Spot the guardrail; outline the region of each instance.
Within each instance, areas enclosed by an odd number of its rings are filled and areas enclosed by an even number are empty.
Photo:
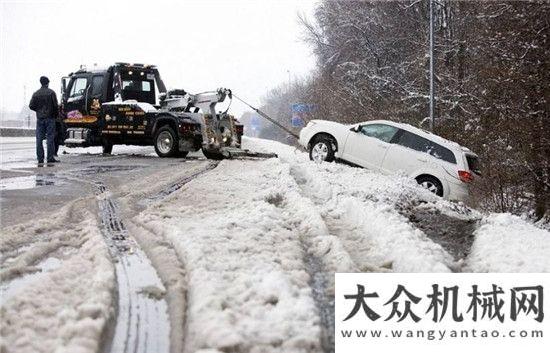
[[[16,128],[0,127],[0,136],[5,137],[16,137],[35,136],[35,129]]]

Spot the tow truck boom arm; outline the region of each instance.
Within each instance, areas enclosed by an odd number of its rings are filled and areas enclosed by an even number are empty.
[[[194,107],[201,109],[204,113],[208,113],[214,116],[216,115],[215,106],[224,101],[226,97],[232,98],[232,93],[230,89],[224,88],[219,88],[215,91],[194,94],[190,94],[183,90],[173,90],[166,93],[161,99],[161,104],[165,107],[172,110],[182,110],[186,111],[191,109]]]

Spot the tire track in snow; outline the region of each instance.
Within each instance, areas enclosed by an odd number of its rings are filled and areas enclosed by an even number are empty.
[[[164,297],[164,287],[153,266],[145,254],[130,236],[121,218],[117,202],[111,198],[105,185],[99,181],[94,181],[102,226],[101,231],[114,262],[117,281],[117,315],[114,331],[110,333],[111,339],[106,345],[106,351],[130,353],[169,352],[170,346],[169,336],[170,332],[170,327],[166,301]]]
[[[303,259],[306,271],[310,278],[309,284],[312,291],[312,296],[318,311],[321,325],[321,346],[324,353],[334,353],[335,349],[335,339],[334,330],[335,328],[334,293],[328,290],[333,287],[333,273],[328,271],[323,259],[312,251],[307,250],[313,248],[311,243],[305,236],[301,236],[300,241],[303,251]],[[307,195],[304,191],[302,187],[303,182],[295,174],[292,168],[290,168],[290,175],[299,187],[300,195],[310,200],[315,204],[313,198]],[[324,222],[331,235],[332,231],[323,217],[321,216],[322,221]]]
[[[396,206],[398,212],[409,220],[412,225],[423,232],[429,239],[438,244],[454,258],[457,263],[452,269],[453,271],[460,272],[462,263],[470,253],[475,237],[474,233],[479,226],[479,219],[470,216],[471,210],[465,207],[463,208],[457,206],[456,212],[466,217],[454,217],[443,213],[436,208],[422,207],[422,204],[409,201],[398,202]]]
[[[187,278],[182,278],[178,276],[177,272],[172,266],[176,264],[178,270],[185,271],[183,263],[174,252],[174,248],[168,246],[163,237],[160,241],[158,235],[144,223],[133,218],[129,226],[142,245],[144,241],[148,249],[155,248],[149,255],[159,275],[166,284],[167,282],[166,294],[168,310],[172,313],[169,318],[172,325],[170,332],[171,345],[170,346],[170,352],[182,352],[185,338],[185,319],[187,296]],[[172,183],[150,196],[135,201],[135,203],[146,207],[152,202],[160,201],[180,189],[186,184],[217,167],[220,161],[209,161],[207,164],[198,170]]]
[[[330,279],[321,258],[309,252],[305,246],[305,241],[301,240],[304,254],[304,263],[306,267],[306,271],[310,277],[310,284],[312,291],[312,296],[319,313],[322,331],[321,334],[321,346],[325,353],[333,353],[335,349],[335,344],[334,329],[335,325],[334,306],[334,297],[328,294]]]
[[[341,237],[340,234],[351,234],[354,230],[345,224],[343,224],[336,219],[332,219],[325,215],[317,209],[316,209],[328,230],[329,234],[336,236],[341,240],[345,250],[349,255],[351,260],[358,271],[386,271],[387,269],[368,265],[366,268],[362,259],[358,259],[358,254],[356,254],[362,250],[354,243],[350,245],[346,240],[347,236]],[[299,167],[291,164],[290,167],[290,174],[299,187],[300,195],[310,200],[317,207],[322,206],[327,200],[322,200],[315,196],[307,187],[307,181],[301,174]]]
[[[183,187],[183,186],[199,176],[212,170],[218,166],[219,161],[212,161],[207,164],[204,168],[192,174],[181,179],[175,183],[170,185],[154,195],[148,198],[149,201],[156,201],[160,200],[164,198]]]

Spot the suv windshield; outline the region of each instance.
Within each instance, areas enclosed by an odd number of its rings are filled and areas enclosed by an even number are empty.
[[[381,124],[370,124],[361,126],[361,133],[367,136],[371,137],[376,138],[385,142],[390,142],[398,130],[397,128],[392,126]]]

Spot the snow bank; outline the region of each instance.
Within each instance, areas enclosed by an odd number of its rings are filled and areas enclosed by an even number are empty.
[[[412,179],[396,175],[388,176],[362,169],[334,163],[323,163],[318,165],[309,161],[307,154],[295,148],[277,142],[245,137],[244,142],[247,148],[264,151],[273,151],[279,154],[281,161],[290,164],[297,182],[302,186],[305,194],[312,198],[332,232],[337,233],[362,271],[390,269],[402,272],[420,272],[447,271],[456,266],[449,255],[438,245],[433,242],[396,212],[397,208],[411,206],[436,210],[450,217],[470,221],[479,221],[480,227],[474,232],[475,240],[463,270],[478,272],[550,272],[550,232],[509,214],[495,214],[485,215],[464,205],[446,201],[419,187]]]
[[[407,219],[399,214],[395,208],[397,204],[419,200],[435,201],[435,196],[417,186],[412,179],[400,176],[386,176],[364,169],[333,163],[318,164],[311,162],[306,154],[294,148],[277,142],[257,139],[245,139],[246,148],[278,152],[281,161],[290,165],[292,174],[302,189],[304,195],[312,199],[319,213],[323,216],[331,234],[338,236],[353,259],[360,271],[383,271],[388,269],[400,272],[450,272],[449,267],[453,265],[453,258],[439,245],[434,243],[419,230],[414,228]]]
[[[472,252],[467,260],[467,268],[475,272],[550,272],[550,232],[539,228],[516,216],[509,214],[491,214],[484,219],[481,226],[476,232],[476,238],[472,248]]]
[[[101,341],[101,336],[112,312],[114,281],[114,269],[98,228],[93,214],[78,208],[81,204],[77,207],[67,206],[47,220],[34,220],[30,223],[4,229],[0,246],[3,256],[1,261],[4,275],[9,272],[11,276],[3,276],[2,287],[7,288],[19,279],[23,284],[8,297],[2,294],[1,307],[1,335],[0,352],[97,352]],[[36,280],[21,281],[14,268],[28,269],[39,262],[54,258],[58,264],[40,275]],[[19,273],[32,276],[27,270]],[[19,248],[25,246],[24,252]]]

